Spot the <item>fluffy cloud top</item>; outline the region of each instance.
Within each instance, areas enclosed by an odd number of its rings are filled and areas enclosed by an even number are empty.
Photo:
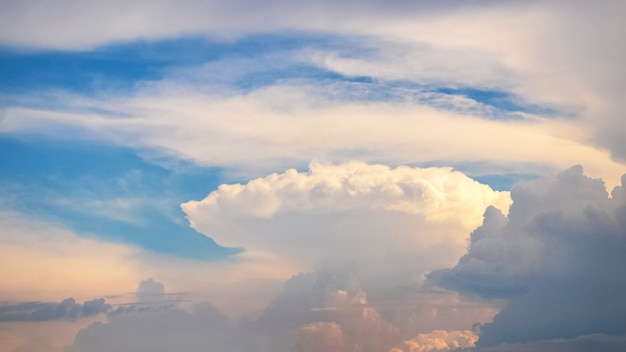
[[[622,177],[622,185],[615,188],[609,197],[602,181],[584,176],[579,165],[561,173],[557,176],[519,184],[510,192],[513,202],[507,217],[494,208],[487,209],[483,225],[473,232],[470,249],[453,269],[432,272],[430,278],[441,285],[464,293],[510,298],[509,302],[495,318],[493,322],[482,326],[478,346],[492,346],[504,342],[512,343],[575,337],[597,333],[626,335],[625,306],[622,301],[626,288],[622,269],[626,264],[623,254],[626,250],[626,199],[624,191],[626,176]]]
[[[450,168],[414,168],[405,166],[393,168],[383,165],[370,165],[356,161],[338,165],[325,164],[317,162],[310,163],[308,172],[301,172],[291,169],[282,173],[252,180],[245,184],[222,185],[203,200],[184,203],[181,207],[188,215],[201,210],[210,214],[211,218],[221,216],[240,217],[270,218],[292,213],[303,213],[326,214],[361,209],[406,213],[424,217],[428,221],[455,221],[467,226],[474,226],[476,215],[489,204],[506,208],[509,201],[507,192],[496,192],[486,185],[481,184]],[[241,241],[229,242],[228,238],[215,234],[218,242],[230,245],[242,245]],[[191,219],[193,225],[197,224]]]
[[[388,280],[397,275],[396,279],[409,281],[429,270],[454,261],[465,250],[468,232],[480,223],[482,213],[488,205],[509,206],[508,192],[498,192],[449,168],[415,168],[405,167],[391,168],[381,165],[369,165],[358,161],[339,165],[312,163],[308,172],[292,170],[252,180],[245,184],[222,185],[203,200],[184,203],[182,207],[193,227],[222,245],[246,248],[248,252],[290,259],[306,270],[321,262],[355,264],[361,271],[362,279],[369,282],[366,277]]]
[[[463,348],[469,348],[474,347],[475,342],[478,340],[478,336],[471,331],[455,331],[435,330],[430,333],[424,334],[420,334],[414,338],[404,342],[402,348],[394,348],[388,352],[418,352],[441,351],[457,350]]]

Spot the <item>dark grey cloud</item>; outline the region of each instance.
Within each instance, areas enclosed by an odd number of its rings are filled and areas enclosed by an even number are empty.
[[[105,300],[101,298],[87,301],[82,304],[77,304],[73,298],[67,298],[60,303],[42,302],[28,302],[11,305],[0,306],[0,321],[10,322],[23,321],[41,321],[64,320],[71,320],[95,315],[109,311],[111,306],[105,303]]]
[[[626,345],[626,336],[612,336],[604,334],[594,334],[592,335],[587,335],[568,340],[566,339],[560,339],[546,340],[537,342],[525,343],[509,344],[486,348],[473,349],[472,352],[526,352],[530,351],[535,352],[590,352],[594,351],[611,352],[624,352]]]
[[[554,339],[573,339],[579,336],[594,334],[626,335],[626,277],[623,273],[626,263],[626,174],[622,178],[622,185],[615,188],[609,196],[602,181],[584,176],[580,166],[575,166],[553,177],[518,184],[511,191],[513,202],[507,217],[494,207],[486,210],[483,225],[472,233],[470,248],[454,268],[436,271],[430,274],[429,279],[439,285],[468,295],[505,298],[509,301],[491,323],[483,325],[477,347],[495,346],[505,343],[526,343]]]

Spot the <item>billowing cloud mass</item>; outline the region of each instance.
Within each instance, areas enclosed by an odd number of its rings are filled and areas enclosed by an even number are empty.
[[[386,166],[353,162],[339,165],[312,163],[307,173],[293,170],[252,180],[245,184],[222,185],[203,200],[186,202],[182,207],[193,227],[222,245],[243,248],[252,255],[285,258],[299,264],[300,269],[307,270],[321,263],[325,265],[354,265],[369,290],[373,289],[370,285],[383,286],[402,283],[406,285],[418,283],[422,274],[455,261],[466,248],[468,232],[480,223],[482,210],[491,204],[507,208],[509,200],[508,192],[499,192],[448,168],[414,168],[406,167],[390,168]]]
[[[622,177],[622,185],[615,187],[609,196],[602,181],[584,176],[580,166],[575,166],[553,177],[518,184],[511,191],[512,203],[507,217],[493,207],[486,210],[484,224],[473,232],[470,248],[454,268],[432,272],[429,278],[442,286],[467,294],[474,294],[482,296],[507,298],[508,302],[492,322],[483,325],[477,345],[482,347],[493,346],[503,343],[524,343],[556,339],[573,339],[580,336],[596,334],[626,335],[626,306],[622,299],[626,293],[626,282],[622,270],[625,265],[626,237],[626,175]]]

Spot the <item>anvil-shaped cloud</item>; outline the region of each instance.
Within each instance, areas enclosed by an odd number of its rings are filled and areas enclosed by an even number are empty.
[[[499,192],[449,168],[418,168],[402,167],[394,168],[357,162],[335,165],[313,162],[306,173],[293,170],[252,180],[245,184],[223,185],[202,200],[184,203],[182,207],[193,227],[222,245],[243,248],[251,255],[281,258],[298,264],[297,267],[307,270],[322,263],[341,263],[356,266],[363,278],[372,278],[365,285],[397,280],[396,284],[413,284],[426,273],[456,260],[467,246],[467,233],[479,224],[483,209],[490,205],[507,208],[509,201],[508,192]]]

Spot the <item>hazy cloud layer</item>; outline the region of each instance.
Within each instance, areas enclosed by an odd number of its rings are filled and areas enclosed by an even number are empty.
[[[340,32],[346,34],[397,34],[412,19],[442,16],[447,11],[469,10],[476,13],[481,8],[456,1],[446,5],[420,1],[408,3],[399,1],[388,2],[380,1],[348,1],[338,4],[328,1],[311,2],[301,1],[273,1],[261,6],[253,1],[241,0],[232,2],[210,1],[164,1],[157,3],[143,0],[130,4],[116,0],[104,6],[102,2],[95,0],[78,3],[64,0],[53,5],[37,0],[25,1],[10,1],[4,5],[0,40],[6,43],[28,46],[74,49],[91,47],[110,42],[178,36],[193,33],[229,39],[252,33],[292,30]],[[510,6],[491,6],[494,12],[511,10]],[[525,6],[513,6],[512,9],[525,9]],[[78,26],[85,31],[74,31]],[[47,32],[38,29],[49,28]],[[367,26],[373,22],[377,26]]]
[[[439,330],[419,334],[406,342],[401,338],[402,328],[387,321],[375,307],[367,302],[366,293],[361,289],[357,278],[348,272],[334,272],[316,271],[297,275],[287,281],[283,290],[258,318],[230,321],[208,304],[195,305],[190,309],[184,310],[174,305],[152,305],[143,303],[132,309],[119,309],[111,312],[106,323],[97,322],[79,332],[74,343],[68,350],[72,352],[122,351],[170,351],[174,349],[183,352],[213,350],[275,352],[364,352],[368,351],[419,352],[437,350],[444,351],[473,346],[476,336],[470,331],[447,331]]]
[[[245,351],[244,349],[237,349],[230,328],[224,318],[210,306],[198,306],[190,313],[180,309],[171,307],[154,310],[145,309],[141,311],[135,311],[110,315],[107,323],[94,323],[77,334],[74,344],[67,350],[74,352],[83,351],[87,352],[112,351],[134,351],[138,352],[149,351],[205,351],[209,345],[211,349],[220,350]]]
[[[470,249],[453,269],[436,271],[430,274],[430,279],[445,287],[464,293],[492,297],[504,297],[510,300],[492,322],[482,326],[478,346],[493,346],[502,343],[521,343],[562,338],[570,339],[589,334],[626,335],[625,306],[621,298],[626,294],[626,281],[621,270],[626,264],[623,254],[626,250],[626,189],[626,176],[622,177],[622,186],[617,186],[609,196],[602,181],[584,176],[579,165],[561,173],[557,176],[518,184],[511,191],[512,203],[507,217],[494,208],[487,209],[483,225],[473,232]]]
[[[82,304],[77,303],[73,298],[67,298],[60,303],[40,302],[35,302],[21,303],[13,305],[0,305],[0,321],[38,321],[61,320],[71,320],[96,315],[101,313],[105,313],[112,307],[105,303],[105,299],[95,299],[90,301],[86,301]]]
[[[615,352],[623,351],[626,346],[626,336],[612,336],[601,334],[595,334],[593,335],[586,335],[567,340],[568,339],[557,339],[526,343],[508,344],[485,348],[480,348],[471,350],[477,352],[523,352],[527,351],[540,352],[587,352],[592,351]]]

